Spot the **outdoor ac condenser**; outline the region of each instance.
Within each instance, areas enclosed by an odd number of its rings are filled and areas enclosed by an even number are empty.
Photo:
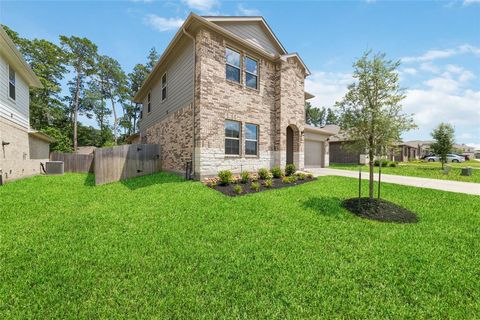
[[[46,162],[46,171],[47,175],[62,174],[64,174],[64,162],[62,161],[50,161]]]

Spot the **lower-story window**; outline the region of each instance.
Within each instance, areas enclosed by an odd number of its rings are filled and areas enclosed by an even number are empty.
[[[246,124],[245,129],[245,154],[248,155],[258,155],[258,125],[250,124]]]
[[[225,154],[230,155],[240,155],[240,122],[227,120],[225,123]]]

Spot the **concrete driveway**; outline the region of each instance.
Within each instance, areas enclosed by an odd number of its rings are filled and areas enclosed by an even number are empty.
[[[461,182],[457,181],[434,179],[405,176],[382,174],[382,182],[418,187],[454,192],[475,195],[480,195],[480,183]],[[310,168],[307,170],[316,176],[325,176],[330,175],[347,177],[358,178],[358,171],[345,170],[325,168]],[[362,179],[368,179],[368,173],[362,172]],[[378,180],[378,174],[374,174],[377,182]]]

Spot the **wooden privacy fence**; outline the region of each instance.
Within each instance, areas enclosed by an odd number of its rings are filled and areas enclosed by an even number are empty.
[[[95,181],[96,185],[122,180],[129,178],[150,174],[161,170],[160,145],[156,144],[134,144],[130,145],[125,145],[108,148],[95,149],[94,163]]]
[[[50,155],[50,161],[64,161],[64,171],[67,172],[90,173],[94,172],[93,164],[94,156],[93,154],[84,154],[68,153],[52,152]]]

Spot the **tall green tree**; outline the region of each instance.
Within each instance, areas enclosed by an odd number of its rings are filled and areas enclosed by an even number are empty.
[[[447,160],[447,154],[451,152],[453,148],[454,142],[454,127],[447,123],[440,123],[433,131],[431,134],[435,141],[431,146],[431,148],[436,155],[439,156],[442,166],[442,170]]]
[[[105,97],[109,99],[111,104],[111,108],[114,119],[113,131],[115,144],[118,144],[118,127],[120,118],[116,109],[116,102],[123,107],[123,103],[128,99],[128,84],[126,75],[117,60],[104,55],[98,58],[98,63],[97,67],[105,94]]]
[[[78,114],[80,102],[80,96],[82,95],[85,81],[94,71],[95,62],[97,57],[97,46],[92,42],[86,38],[82,38],[74,36],[67,37],[65,36],[60,36],[60,41],[66,56],[68,65],[74,69],[74,79],[72,83],[70,92],[72,96],[70,100],[72,113],[73,137],[73,148],[76,152],[78,145]]]
[[[85,91],[85,103],[87,108],[95,119],[98,125],[100,132],[100,141],[97,146],[102,146],[108,143],[113,142],[111,128],[109,124],[109,118],[111,114],[111,110],[107,107],[105,99],[105,93],[102,85],[104,81],[98,81],[92,80],[88,83],[88,87]]]
[[[405,96],[399,84],[399,78],[397,70],[401,62],[386,59],[386,55],[382,53],[372,54],[369,50],[353,64],[353,75],[355,82],[348,86],[348,90],[341,101],[336,103],[341,115],[339,121],[341,129],[346,132],[355,143],[355,148],[361,152],[367,152],[369,156],[369,196],[372,200],[374,196],[374,156],[384,156],[388,148],[395,142],[400,141],[401,133],[415,127],[412,116],[403,114],[401,103]]]
[[[146,67],[149,73],[153,70],[160,57],[160,56],[155,47],[152,47],[149,52],[147,59]]]

